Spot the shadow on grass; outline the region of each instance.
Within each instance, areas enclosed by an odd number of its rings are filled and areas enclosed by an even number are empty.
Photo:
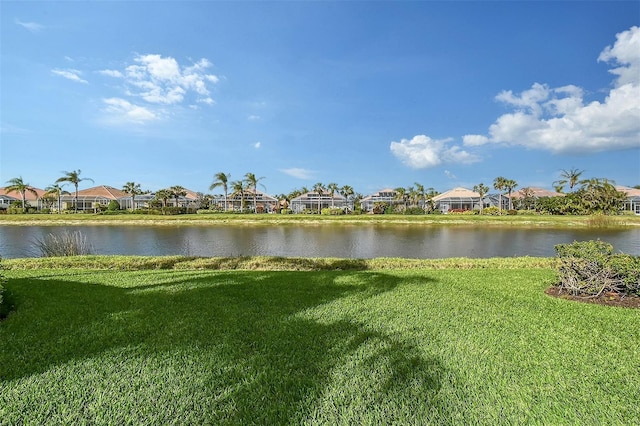
[[[387,274],[367,272],[189,272],[146,272],[154,275],[152,284],[122,288],[63,279],[15,279],[10,282],[17,309],[0,327],[0,383],[30,376],[70,362],[135,348],[136,356],[152,358],[159,354],[193,354],[202,364],[200,382],[209,384],[202,390],[201,405],[196,408],[202,421],[218,423],[297,423],[313,417],[319,421],[344,420],[345,415],[322,407],[348,406],[356,401],[372,408],[374,417],[394,419],[394,405],[403,406],[405,411],[397,420],[410,418],[415,407],[433,405],[432,410],[439,410],[436,401],[443,371],[439,359],[425,357],[420,350],[400,337],[369,329],[357,319],[340,317],[320,321],[305,314],[320,306],[347,297],[353,298],[353,303],[393,290],[399,283],[399,278]],[[158,383],[158,392],[171,392],[164,383]],[[183,382],[194,381],[185,367]],[[161,420],[172,421],[169,411]],[[357,411],[346,411],[361,419]],[[375,414],[376,407],[382,407],[380,413]]]

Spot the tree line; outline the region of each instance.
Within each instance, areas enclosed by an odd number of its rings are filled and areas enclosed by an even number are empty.
[[[554,189],[565,196],[551,197],[536,197],[530,187],[523,187],[518,192],[520,196],[515,200],[512,196],[518,185],[517,181],[500,176],[495,178],[492,187],[498,192],[499,200],[498,204],[500,211],[503,207],[502,196],[507,196],[508,209],[534,210],[551,214],[586,214],[597,213],[612,214],[622,210],[627,195],[616,190],[614,181],[604,178],[594,178],[582,179],[583,170],[573,168],[561,171],[559,180],[553,182]],[[228,201],[230,197],[241,197],[241,211],[245,211],[245,199],[249,196],[253,197],[252,212],[257,213],[257,191],[259,185],[266,190],[261,182],[266,178],[247,172],[242,179],[232,180],[229,173],[217,172],[208,190],[222,189],[224,210],[228,211]],[[348,185],[340,186],[336,183],[325,184],[318,182],[310,188],[304,186],[293,190],[287,194],[280,194],[274,197],[286,208],[294,198],[307,193],[318,193],[318,212],[320,212],[322,195],[331,196],[332,206],[335,194],[340,194],[354,207],[365,197]],[[433,198],[440,193],[434,189],[415,182],[413,186],[393,188],[394,200],[405,208],[414,207],[428,212],[433,210]],[[71,194],[63,189],[65,183],[74,185],[74,212],[78,211],[78,186],[83,181],[95,182],[91,178],[81,177],[81,169],[66,172],[51,185],[45,188],[44,196],[57,200],[59,213],[61,209],[61,197]],[[187,195],[186,188],[176,185],[155,192],[152,202],[166,208],[169,200],[175,200],[176,207],[180,198]],[[26,192],[38,195],[34,188],[23,180],[21,176],[9,180],[5,189],[7,193],[14,192],[21,195],[21,208],[26,212]],[[133,209],[135,209],[135,196],[152,193],[141,189],[141,184],[130,181],[126,183],[121,190],[131,196]],[[472,187],[482,201],[490,190],[489,186],[480,183]],[[200,201],[207,205],[211,204],[213,196],[199,193]],[[480,202],[480,214],[483,213],[484,202]]]

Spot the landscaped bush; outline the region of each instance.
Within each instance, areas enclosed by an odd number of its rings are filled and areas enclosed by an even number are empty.
[[[343,209],[342,208],[334,207],[327,207],[329,208],[324,208],[321,210],[321,214],[324,215],[344,215],[345,213]]]
[[[556,245],[555,249],[560,261],[558,267],[558,286],[561,290],[577,296],[589,296],[596,297],[608,292],[624,295],[633,295],[640,296],[640,257],[623,254],[613,254],[613,246],[600,240]]]
[[[79,231],[69,232],[67,231],[59,235],[51,233],[44,237],[35,241],[35,246],[40,252],[42,257],[69,256],[85,255],[92,254],[93,250],[91,245],[88,241],[86,236]]]
[[[497,207],[493,206],[485,208],[484,208],[482,212],[483,215],[488,215],[497,216],[502,215],[502,211]]]
[[[107,208],[107,210],[110,211],[115,211],[120,210],[120,206],[118,202],[116,200],[112,200],[108,203]]]

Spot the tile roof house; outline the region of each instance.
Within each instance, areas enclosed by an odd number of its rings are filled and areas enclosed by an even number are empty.
[[[4,209],[8,208],[13,201],[17,200],[22,202],[22,194],[18,192],[14,191],[8,192],[4,187],[0,187],[0,208]],[[34,207],[41,208],[42,206],[42,199],[45,195],[46,191],[42,189],[34,187],[30,187],[35,191],[37,195],[34,195],[32,192],[28,191],[25,192],[25,201],[30,205]]]
[[[127,196],[126,193],[118,189],[105,185],[101,185],[95,187],[79,190],[77,194],[78,211],[96,211],[102,206],[106,207],[112,200],[118,201],[119,199]],[[63,205],[63,209],[73,210],[76,194],[74,190],[71,190],[69,194],[65,194],[61,198]]]
[[[624,210],[631,211],[637,215],[640,215],[640,189],[627,187],[623,186],[615,186],[615,189],[626,194],[627,199],[624,205]]]

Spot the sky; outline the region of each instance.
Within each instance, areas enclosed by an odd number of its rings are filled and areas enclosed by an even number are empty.
[[[640,1],[187,1],[41,2],[0,0],[0,186],[16,176],[39,189],[51,185],[67,171],[81,170],[81,189],[96,185],[122,186],[131,180],[152,191],[176,185],[208,194],[216,173],[224,171],[232,182],[252,173],[260,179],[259,189],[275,196],[320,183],[346,185],[365,195],[389,188],[423,185],[441,192],[460,186],[491,185],[498,175],[517,182],[519,188],[532,186],[551,189],[563,170],[583,170],[582,178],[607,178],[626,186],[640,185]]]

